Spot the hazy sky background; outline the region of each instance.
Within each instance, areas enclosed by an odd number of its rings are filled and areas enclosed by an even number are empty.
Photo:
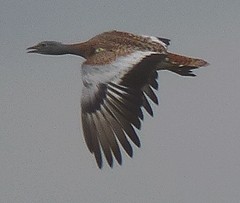
[[[76,0],[72,1],[54,1],[0,0],[0,202],[56,202],[60,203],[73,202],[123,202],[210,203],[240,202],[240,89],[240,0],[213,0],[203,1],[183,0],[111,1],[113,0],[91,1]],[[81,57],[67,56],[60,57],[26,54],[26,48],[43,40],[53,40],[71,43],[83,41],[99,33],[115,29],[141,34],[165,37],[171,39],[170,51],[206,59],[211,65],[196,72],[197,78],[185,78],[169,72],[160,72],[160,89],[157,94],[160,99],[160,105],[154,108],[156,117],[145,116],[145,121],[139,134],[142,146],[140,149],[134,148],[134,159],[124,156],[122,166],[115,165],[111,170],[104,161],[104,170],[99,170],[92,155],[88,151],[82,136],[80,117],[81,80],[80,65],[83,61]]]

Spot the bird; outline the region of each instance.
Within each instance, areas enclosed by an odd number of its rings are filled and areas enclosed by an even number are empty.
[[[158,90],[158,70],[167,70],[179,75],[194,77],[193,70],[209,65],[205,60],[189,57],[168,52],[168,47],[170,44],[170,40],[165,38],[145,35],[139,35],[123,31],[111,30],[97,35],[89,40],[80,43],[70,44],[64,44],[60,42],[52,41],[43,41],[26,49],[28,53],[35,53],[49,55],[61,55],[68,54],[80,56],[85,59],[81,66],[81,71],[83,86],[81,100],[81,117],[83,133],[87,147],[94,156],[96,160],[97,166],[101,169],[103,166],[103,156],[112,169],[114,161],[122,166],[122,155],[124,151],[128,156],[133,157],[133,145],[140,147],[141,143],[136,130],[140,130],[144,117],[143,110],[153,117],[152,103],[159,104],[156,94],[156,90]]]

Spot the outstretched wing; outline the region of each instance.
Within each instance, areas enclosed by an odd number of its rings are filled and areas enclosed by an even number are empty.
[[[140,141],[135,131],[134,127],[140,130],[141,124],[141,120],[143,120],[143,115],[141,107],[143,106],[150,115],[153,115],[153,111],[148,101],[148,98],[158,105],[157,97],[151,88],[157,89],[158,85],[156,80],[157,76],[156,68],[159,63],[165,59],[165,54],[159,54],[155,52],[145,51],[136,51],[126,56],[121,56],[111,63],[100,65],[96,65],[84,63],[82,67],[83,86],[82,101],[82,121],[83,131],[86,143],[90,152],[94,154],[96,160],[100,169],[102,166],[102,151],[105,156],[109,166],[113,166],[113,155],[119,164],[122,164],[122,159],[120,145],[131,158],[133,153],[130,141],[134,143],[136,146],[140,147]]]

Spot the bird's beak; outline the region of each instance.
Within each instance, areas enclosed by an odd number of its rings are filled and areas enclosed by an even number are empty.
[[[28,50],[27,53],[37,53],[38,49],[38,45],[34,45],[36,46],[29,47],[25,50]]]

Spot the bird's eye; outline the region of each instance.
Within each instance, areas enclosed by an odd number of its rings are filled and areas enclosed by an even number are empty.
[[[96,49],[95,52],[98,53],[104,51],[105,51],[105,49],[100,47]]]
[[[48,45],[45,43],[41,43],[41,47],[46,47]]]

